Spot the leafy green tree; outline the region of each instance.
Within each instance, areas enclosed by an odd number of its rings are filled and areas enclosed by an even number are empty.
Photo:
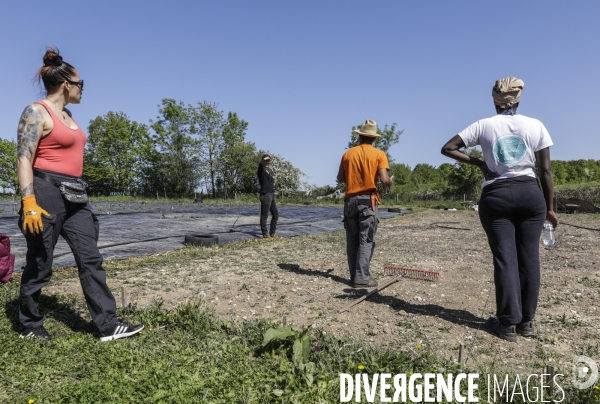
[[[301,179],[308,178],[308,175],[281,156],[266,151],[272,158],[271,167],[271,173],[273,177],[274,185],[276,190],[283,194],[288,195],[299,190],[302,187],[306,189],[311,187]],[[258,154],[261,156],[264,154],[261,150]],[[258,159],[255,166],[258,166]]]
[[[476,166],[457,161],[454,166],[455,168],[449,177],[449,187],[448,191],[457,194],[463,194],[474,195],[479,194],[481,185],[484,178],[480,169]],[[462,152],[468,155],[479,159],[483,159],[482,153],[476,149],[467,149]]]
[[[220,158],[222,152],[225,147],[224,134],[224,129],[225,123],[223,117],[223,112],[219,111],[217,104],[204,101],[198,103],[196,107],[190,106],[189,111],[193,131],[198,137],[198,149],[201,163],[199,172],[202,176],[207,189],[215,198],[217,193],[217,183],[219,179],[219,173],[222,169]]]
[[[8,188],[14,190],[15,194],[19,189],[19,185],[17,173],[17,144],[14,140],[0,139],[0,187],[4,189]]]
[[[200,158],[199,153],[199,141],[193,137],[197,129],[190,116],[190,109],[181,102],[177,103],[174,99],[163,99],[159,109],[159,115],[156,121],[150,123],[154,133],[153,138],[157,151],[150,154],[151,165],[145,172],[145,180],[147,187],[157,191],[161,191],[179,194],[188,194],[194,192],[198,186],[201,174],[199,167]]]
[[[582,159],[577,160],[569,161],[570,169],[571,182],[574,183],[581,183],[586,181],[585,169],[586,167],[586,161]]]
[[[389,176],[394,176],[394,182],[393,180],[394,185],[406,185],[411,183],[411,179],[412,171],[408,165],[400,163],[391,163],[390,166]]]
[[[583,174],[584,172],[585,180],[586,182],[590,182],[595,180],[600,177],[598,172],[598,168],[597,164],[595,160],[587,159],[589,160],[585,160],[584,165]]]
[[[438,175],[438,182],[435,189],[445,193],[449,187],[449,179],[451,174],[454,170],[454,166],[449,163],[444,163],[436,168]]]
[[[389,174],[394,176],[393,184],[390,190],[389,189],[390,194],[395,195],[405,196],[416,189],[415,186],[411,180],[412,172],[410,166],[400,163],[391,163],[390,168]],[[386,187],[380,187],[380,192],[384,192]]]
[[[259,160],[254,143],[244,142],[248,123],[238,117],[236,113],[229,112],[226,119],[216,103],[205,101],[185,107],[183,103],[176,104],[174,100],[164,99],[161,111],[162,116],[152,127],[156,133],[155,140],[157,147],[156,153],[150,153],[149,159],[152,163],[155,183],[166,184],[165,188],[171,192],[184,193],[192,192],[202,185],[214,197],[220,194],[227,196],[239,192],[252,192],[257,190],[256,169]],[[176,174],[180,175],[180,183],[176,181]]]
[[[100,192],[106,194],[110,192],[117,192],[125,194],[129,194],[140,189],[140,177],[146,161],[145,157],[153,146],[147,126],[130,120],[128,116],[122,112],[111,112],[103,116],[99,116],[90,122],[88,129],[89,136],[84,154],[84,178],[89,184],[91,193]]]
[[[246,121],[240,120],[235,112],[228,112],[227,120],[223,127],[223,136],[224,146],[219,157],[220,163],[219,181],[226,196],[241,192],[250,193],[258,191],[258,184],[256,176],[256,167],[260,158],[257,154],[255,144],[250,142],[245,142],[245,135],[248,125]]]
[[[324,196],[332,194],[336,191],[336,187],[333,187],[329,185],[322,186],[312,185],[311,188],[311,194],[314,196]]]
[[[248,126],[248,122],[241,120],[235,112],[228,112],[227,120],[225,125],[223,127],[223,139],[227,146],[237,144],[245,141],[245,137]]]
[[[447,185],[449,178],[454,169],[453,165],[449,163],[444,163],[437,167],[437,169],[440,182],[444,183]]]
[[[421,163],[416,165],[412,172],[411,178],[413,182],[417,188],[426,187],[434,187],[439,181],[439,173],[436,168],[428,164]]]
[[[253,193],[259,191],[259,186],[256,174],[257,166],[260,159],[254,143],[250,142],[243,142],[230,146],[222,152],[223,170],[226,176],[223,177],[224,190],[228,196],[237,193]]]
[[[405,130],[396,130],[397,124],[393,123],[390,127],[386,123],[382,129],[378,125],[377,133],[381,136],[375,139],[373,146],[385,152],[390,164],[392,164],[394,160],[389,153],[389,149],[395,144],[399,143],[399,139]],[[353,131],[359,128],[362,124],[352,127],[351,138],[348,144],[348,148],[351,148],[359,144],[359,135]]]
[[[589,160],[593,162],[591,169],[594,171],[593,181],[600,181],[600,160]]]
[[[566,184],[567,180],[568,174],[567,168],[565,162],[560,160],[551,160],[551,168],[552,170],[554,183],[557,185]]]

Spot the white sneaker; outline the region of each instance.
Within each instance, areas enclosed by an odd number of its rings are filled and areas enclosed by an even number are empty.
[[[116,325],[113,330],[101,334],[100,341],[109,341],[129,337],[142,331],[144,327],[142,324],[132,325],[118,321]]]

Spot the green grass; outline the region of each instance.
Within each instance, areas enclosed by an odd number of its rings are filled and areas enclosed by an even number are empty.
[[[194,196],[177,198],[165,198],[160,196],[157,198],[149,196],[136,197],[132,196],[123,196],[118,195],[114,196],[89,196],[93,202],[136,202],[144,204],[158,203],[179,204],[190,204],[194,203]],[[321,200],[317,200],[316,196],[293,195],[289,196],[276,195],[276,201],[278,204],[299,205],[318,205],[322,206],[339,205],[343,205],[343,200],[339,199],[338,200],[326,198]],[[224,204],[231,205],[237,205],[260,204],[258,192],[257,194],[238,194],[237,197],[225,198],[214,198],[204,195],[201,203],[211,205],[220,205]]]
[[[587,277],[583,277],[583,278],[578,280],[578,282],[587,287],[596,288],[600,288],[600,282],[597,280],[591,279]]]
[[[568,318],[566,314],[563,314],[563,315],[556,318],[557,322],[562,325],[562,326],[568,330],[571,330],[576,328],[582,325],[582,322],[578,319],[574,317],[570,318]]]
[[[439,209],[450,207],[465,209],[469,208],[459,203],[463,200],[463,195],[446,196],[440,195],[430,200],[422,200],[412,192],[400,194],[385,193],[381,195],[383,207],[421,207]],[[153,196],[127,196],[123,195],[105,196],[96,196],[90,195],[91,202],[136,202],[144,204],[154,203],[183,204],[191,204],[195,202],[193,196],[176,198],[166,198],[159,194],[157,198]],[[600,198],[600,182],[589,182],[587,183],[575,184],[555,185],[555,193],[560,197],[579,197],[594,202]],[[307,196],[301,193],[291,195],[276,195],[276,202],[281,205],[306,205],[329,206],[343,206],[343,199],[333,199],[325,198],[318,201],[316,195]],[[201,196],[203,203],[211,205],[217,204],[238,205],[259,204],[258,194],[239,194],[235,197],[223,198],[222,197],[214,198],[205,195]],[[19,197],[3,195],[0,200],[11,200],[18,201]],[[466,199],[472,199],[474,203],[479,197],[475,195],[469,195]]]
[[[349,338],[334,338],[315,330],[310,333],[311,378],[306,377],[307,370],[292,359],[291,341],[280,341],[263,349],[262,344],[265,331],[274,325],[263,320],[242,322],[220,319],[197,303],[188,303],[171,310],[163,309],[159,302],[146,309],[128,308],[118,314],[128,321],[144,323],[146,328],[141,334],[131,338],[105,343],[100,342],[82,301],[66,296],[42,296],[42,304],[46,317],[46,327],[54,335],[54,342],[18,339],[18,278],[9,283],[0,285],[0,301],[5,302],[5,315],[0,317],[0,402],[26,403],[33,399],[37,403],[339,403],[339,373],[356,374],[360,365],[365,373],[420,373],[437,372],[441,367],[446,374],[467,371],[485,373],[483,369],[462,369],[450,359],[438,358],[425,349],[399,346],[397,350],[374,348]],[[567,403],[597,403],[594,387],[584,391],[567,391]],[[485,398],[486,381],[482,374],[479,388],[481,399]]]
[[[36,403],[51,402],[145,402],[285,402],[295,399],[303,403],[332,402],[339,399],[339,372],[355,373],[359,363],[372,372],[411,370],[431,367],[431,358],[426,355],[412,357],[401,352],[371,350],[358,344],[330,338],[317,332],[312,335],[311,358],[316,365],[313,383],[309,385],[288,355],[288,350],[283,344],[263,352],[261,345],[265,331],[272,325],[262,321],[240,323],[217,319],[212,313],[193,303],[180,306],[174,311],[163,310],[158,302],[148,309],[131,308],[120,313],[126,320],[145,323],[146,329],[139,336],[109,343],[101,343],[89,319],[80,317],[86,311],[82,303],[65,297],[43,296],[42,303],[46,313],[46,327],[54,335],[54,342],[17,339],[18,325],[18,283],[14,281],[0,287],[0,301],[6,302],[6,315],[0,319],[0,338],[3,348],[0,361],[0,402],[26,402],[33,398]]]
[[[415,208],[422,207],[429,207],[440,208],[449,207],[464,208],[457,199],[448,200],[444,199],[429,201],[414,200],[411,198],[400,198],[397,201],[393,195],[382,195],[382,207],[411,207]],[[193,197],[189,198],[167,198],[161,197],[157,198],[147,197],[119,196],[90,196],[91,202],[113,202],[117,203],[128,202],[135,202],[143,204],[161,203],[174,204],[194,204]],[[299,194],[287,196],[276,195],[276,201],[278,205],[292,205],[299,206],[303,205],[324,206],[343,206],[343,199],[334,199],[326,198],[318,200],[315,195],[307,196]],[[244,206],[251,205],[260,205],[258,194],[238,194],[236,198],[215,198],[204,196],[202,200],[204,205],[240,205]]]
[[[4,314],[0,318],[0,403],[28,403],[30,399],[38,403],[286,403],[339,403],[339,373],[357,374],[359,365],[368,373],[421,373],[436,372],[442,367],[445,374],[466,371],[481,373],[479,389],[481,400],[486,398],[486,372],[493,364],[477,364],[465,369],[454,363],[454,359],[435,356],[429,349],[400,344],[393,349],[374,347],[346,336],[338,339],[314,329],[310,334],[310,373],[293,360],[289,341],[271,345],[266,351],[261,346],[266,330],[277,325],[263,320],[237,322],[228,317],[218,318],[199,303],[188,303],[167,311],[158,302],[147,308],[130,307],[117,313],[127,321],[146,324],[145,330],[135,337],[101,344],[84,302],[71,296],[42,295],[42,305],[46,318],[46,326],[56,340],[50,342],[18,339],[18,274],[9,284],[0,284],[0,301],[4,306]],[[190,247],[154,256],[105,261],[105,267],[109,273],[140,270],[150,272],[154,269],[192,261],[213,259],[226,251],[242,251],[258,242],[250,240],[212,248]],[[593,394],[597,391],[592,388],[584,391],[570,390],[564,403],[599,403]],[[74,267],[56,270],[53,279],[77,278]],[[308,246],[313,239],[339,241],[333,234],[304,236]],[[417,324],[406,322],[401,324],[409,333],[422,333]],[[239,287],[240,292],[258,287],[242,283]],[[570,375],[570,368],[560,373]]]
[[[561,184],[559,185],[555,184],[554,188],[556,192],[557,191],[579,190],[580,189],[596,189],[600,188],[600,182],[596,181],[593,181],[589,182],[574,184]]]

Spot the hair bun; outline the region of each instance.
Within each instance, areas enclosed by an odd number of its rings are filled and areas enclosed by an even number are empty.
[[[59,55],[58,50],[57,50],[52,49],[47,51],[43,58],[44,66],[53,66],[58,67],[62,65],[63,64],[63,60],[62,56]]]

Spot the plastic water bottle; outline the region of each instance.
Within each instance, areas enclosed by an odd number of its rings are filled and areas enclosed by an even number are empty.
[[[554,230],[553,226],[549,221],[545,221],[544,226],[543,224],[542,236],[543,244],[546,246],[550,246],[554,244],[555,242]]]

